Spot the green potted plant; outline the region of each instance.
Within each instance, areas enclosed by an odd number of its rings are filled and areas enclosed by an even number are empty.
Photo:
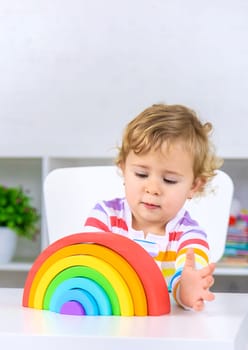
[[[20,187],[6,187],[0,184],[0,227],[7,227],[13,230],[17,235],[31,239],[34,237],[38,230],[39,215],[35,207],[31,206],[31,197]]]
[[[38,231],[38,223],[40,217],[35,207],[31,203],[32,198],[26,193],[22,187],[8,187],[0,185],[0,253],[0,260],[3,260],[6,255],[8,261],[12,259],[14,252],[10,253],[7,252],[8,248],[8,239],[9,241],[9,245],[13,245],[12,250],[15,250],[16,240],[17,236],[24,237],[28,239],[33,239]],[[8,233],[7,243],[2,241]],[[10,232],[12,238],[9,238],[9,231]]]

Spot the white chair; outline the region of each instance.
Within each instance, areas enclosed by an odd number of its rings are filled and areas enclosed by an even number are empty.
[[[89,167],[59,168],[52,171],[48,174],[44,182],[44,192],[45,208],[49,240],[50,243],[66,235],[81,232],[84,222],[95,203],[103,199],[110,199],[124,195],[124,190],[122,178],[115,166],[91,166]],[[230,177],[222,171],[218,170],[216,175],[209,186],[208,194],[202,197],[193,199],[185,204],[194,219],[198,221],[207,233],[211,251],[211,261],[216,262],[221,258],[224,252],[231,204],[233,193],[233,183]]]

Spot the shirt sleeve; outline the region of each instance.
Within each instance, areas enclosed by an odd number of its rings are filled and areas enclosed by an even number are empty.
[[[172,293],[174,298],[177,303],[185,308],[180,301],[179,294],[180,278],[185,264],[186,259],[186,255],[188,248],[193,248],[195,256],[195,265],[196,269],[201,269],[209,264],[209,245],[207,240],[207,236],[204,230],[199,226],[194,223],[194,226],[188,228],[188,230],[184,231],[181,236],[178,242],[178,246],[175,263],[175,272],[170,281],[170,285],[169,287]]]
[[[83,231],[84,232],[110,232],[111,228],[109,224],[109,219],[108,214],[105,209],[103,203],[99,202],[94,207],[89,214],[84,224]]]

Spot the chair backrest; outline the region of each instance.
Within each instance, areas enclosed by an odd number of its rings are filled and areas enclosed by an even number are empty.
[[[110,199],[124,195],[124,188],[122,178],[115,166],[92,166],[88,167],[59,168],[50,172],[45,179],[44,184],[44,196],[49,242],[49,244],[66,235],[81,232],[84,222],[95,203],[103,199]],[[198,221],[207,233],[211,251],[211,261],[216,262],[221,258],[224,252],[231,205],[233,193],[233,183],[230,177],[222,171],[218,170],[206,195],[199,198],[194,198],[185,204],[194,219]]]

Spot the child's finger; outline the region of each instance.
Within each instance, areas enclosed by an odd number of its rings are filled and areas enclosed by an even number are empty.
[[[209,275],[212,275],[215,269],[215,265],[214,263],[210,263],[209,265],[201,269],[200,272],[201,277],[203,277],[203,278]]]
[[[215,299],[215,295],[210,291],[209,290],[205,290],[202,296],[204,300],[209,301],[213,301]]]
[[[193,306],[194,311],[199,311],[203,310],[204,306],[205,306],[204,302],[201,298],[200,300],[196,301],[194,305]]]
[[[214,282],[214,277],[210,275],[208,276],[205,278],[204,277],[203,284],[203,288],[206,289],[207,289],[213,286]]]
[[[187,252],[186,253],[185,267],[189,267],[194,269],[195,267],[195,260],[194,249],[192,248],[188,248]]]

